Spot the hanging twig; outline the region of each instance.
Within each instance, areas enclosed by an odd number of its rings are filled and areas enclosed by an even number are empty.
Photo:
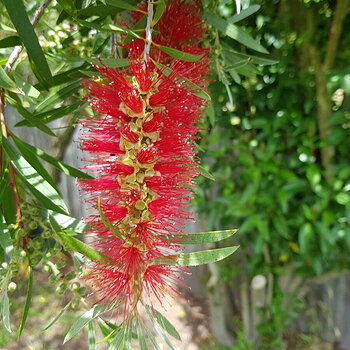
[[[148,63],[150,49],[152,41],[152,33],[153,25],[152,27],[153,15],[153,5],[154,7],[152,0],[148,0],[147,17],[147,22],[145,31],[146,33],[146,41],[144,49],[143,63],[143,67],[145,70],[146,66],[147,61]]]
[[[18,46],[16,46],[10,55],[4,69],[7,73],[11,71],[13,66],[18,59],[23,49],[22,45]],[[33,16],[30,20],[31,23],[33,27],[36,25],[43,14],[45,10],[48,6],[50,4],[51,0],[44,0],[44,1],[40,6],[35,12]]]

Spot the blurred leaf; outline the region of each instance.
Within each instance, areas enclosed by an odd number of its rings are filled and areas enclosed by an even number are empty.
[[[212,14],[208,12],[204,12],[204,16],[207,20],[209,24],[213,26],[223,33],[235,40],[248,47],[256,51],[263,53],[267,53],[269,52],[248,34],[234,24],[230,23],[218,16]]]
[[[200,265],[207,264],[219,261],[229,256],[235,252],[240,246],[231,246],[233,247],[228,247],[208,250],[196,252],[173,255],[167,257],[155,258],[154,260],[154,264],[159,265],[161,264],[179,266],[196,266]]]
[[[25,327],[25,326],[27,319],[31,301],[32,295],[33,275],[33,270],[31,266],[30,265],[28,266],[29,272],[29,276],[28,280],[27,293],[24,307],[18,335],[18,339],[20,338]]]
[[[301,253],[304,253],[302,254],[309,253],[313,238],[313,229],[311,223],[310,223],[306,222],[308,223],[303,224],[299,232],[299,235],[298,240]]]
[[[206,107],[205,112],[207,115],[211,126],[214,126],[215,124],[215,110],[213,104],[210,104]]]
[[[168,240],[172,242],[176,242],[180,244],[191,245],[210,243],[220,241],[226,239],[230,237],[237,232],[237,229],[230,230],[214,231],[197,233],[181,234],[176,234],[173,236],[167,236],[161,235],[162,239]]]
[[[96,350],[96,342],[95,337],[96,339],[95,333],[94,326],[92,321],[90,321],[88,325],[88,350]]]
[[[4,38],[0,40],[0,48],[14,47],[15,46],[22,45],[22,43],[19,37],[14,35],[15,36],[9,36]]]
[[[62,102],[66,97],[71,96],[77,91],[81,88],[80,82],[75,82],[65,87],[58,90],[53,90],[43,101],[39,103],[35,109],[36,112],[43,112],[49,108],[50,107],[59,102]]]
[[[170,56],[178,59],[191,62],[195,62],[199,60],[204,56],[200,55],[197,55],[188,53],[169,47],[157,44],[156,45],[153,41],[153,45],[157,46],[156,47]]]
[[[23,4],[22,0],[3,0],[4,4],[11,19],[23,44],[26,48],[30,61],[34,63],[34,68],[33,73],[37,76],[38,80],[44,84],[44,86],[51,86],[52,82],[52,76],[47,62],[43,52],[38,41],[38,39],[30,22],[27,15],[26,10]]]
[[[29,112],[15,100],[9,96],[7,96],[6,99],[31,125],[37,127],[38,129],[51,136],[56,136],[50,129],[49,127],[48,127],[37,118]]]
[[[9,156],[14,167],[18,172],[21,175],[22,179],[26,184],[26,186],[41,203],[44,206],[49,209],[65,214],[68,212],[67,208],[59,193],[45,180],[37,174],[36,170],[25,160],[9,142],[9,141],[3,138],[3,147],[8,156]]]
[[[233,24],[238,22],[248,17],[256,12],[260,9],[260,5],[252,5],[247,8],[243,10],[238,14],[235,15],[228,19],[229,22]]]
[[[23,94],[23,93],[18,87],[9,77],[1,66],[0,67],[0,87],[6,89],[4,90],[9,90],[19,94]]]
[[[166,0],[159,0],[158,2],[157,0],[156,12],[155,10],[154,16],[152,22],[152,26],[154,26],[160,19],[165,11],[166,7]]]
[[[13,139],[17,146],[21,151],[24,156],[23,150],[37,156],[41,158],[47,162],[67,175],[78,178],[89,179],[93,179],[93,177],[60,161],[49,155],[40,149],[33,146],[21,140],[12,134]],[[47,181],[51,183],[48,178],[47,178],[42,175]],[[27,159],[28,162],[29,155]]]
[[[68,14],[73,15],[75,14],[76,10],[74,2],[71,0],[57,0],[57,1]]]
[[[41,120],[45,124],[66,115],[78,110],[80,106],[82,108],[80,100],[70,105],[60,107],[49,110],[39,114],[35,114],[35,118],[37,118]],[[24,120],[19,122],[15,124],[15,127],[26,126],[31,126],[28,122]]]
[[[16,137],[12,138],[21,154],[30,165],[36,170],[39,175],[43,178],[59,193],[59,190],[57,186],[47,171],[33,153],[27,148],[25,143],[21,141]]]
[[[56,232],[63,244],[66,250],[72,250],[80,253],[92,261],[103,260],[107,263],[109,259],[104,255],[96,250],[90,247],[81,241],[75,238],[64,233],[58,232]]]
[[[60,311],[51,322],[42,329],[44,331],[48,329],[55,324],[68,308],[71,305],[72,301],[72,300],[66,304],[64,308],[60,310]]]
[[[198,170],[200,174],[201,175],[213,181],[215,181],[215,177],[208,171],[203,167],[199,165],[198,168]]]
[[[31,97],[36,99],[37,98],[40,96],[40,92],[26,80],[21,77],[16,71],[13,71],[12,74],[19,88],[23,91],[26,96]]]
[[[119,0],[106,0],[106,4],[114,6],[119,8],[124,9],[135,11],[139,11],[141,10],[137,7],[130,5],[127,1]]]
[[[189,87],[193,94],[199,97],[208,101],[212,100],[211,99],[210,95],[203,89],[199,86],[188,79],[184,76],[180,74],[177,73],[175,80],[180,80],[180,79],[185,83],[184,87],[188,88]],[[173,73],[173,70],[165,65],[155,61],[156,60],[151,59],[154,64],[160,69],[163,74],[167,77]]]
[[[121,328],[116,334],[108,349],[109,350],[131,350],[131,334],[127,327],[123,328]]]
[[[100,313],[104,311],[105,307],[106,306],[96,305],[86,312],[80,317],[77,320],[70,328],[65,336],[63,344],[67,343],[70,340],[87,324],[94,319],[100,315]]]
[[[9,315],[10,315],[9,300],[7,294],[5,294],[2,299],[2,313],[3,325],[8,332],[11,333],[12,331],[11,329]]]
[[[180,340],[181,340],[181,338],[175,327],[164,317],[161,313],[154,309],[153,312],[151,311],[149,307],[146,307],[148,308],[152,316],[154,314],[158,323],[167,333],[175,338],[175,339]]]
[[[127,59],[120,59],[122,58],[116,59],[103,59],[89,58],[88,60],[90,63],[102,66],[101,63],[109,67],[116,68],[129,66],[129,62],[131,62]]]

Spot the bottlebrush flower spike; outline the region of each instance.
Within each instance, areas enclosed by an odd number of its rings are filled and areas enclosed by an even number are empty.
[[[103,78],[83,81],[83,85],[89,93],[88,102],[97,114],[81,121],[83,132],[81,148],[91,154],[88,168],[95,178],[81,181],[81,187],[87,193],[86,200],[96,212],[87,220],[91,227],[89,233],[94,236],[93,246],[106,256],[106,260],[93,262],[86,277],[94,286],[100,302],[119,305],[123,303],[124,314],[126,318],[136,309],[139,301],[151,301],[153,295],[162,303],[166,295],[173,295],[177,293],[175,286],[183,269],[179,267],[157,264],[155,259],[169,256],[182,247],[170,240],[181,232],[181,226],[192,217],[186,208],[191,198],[197,172],[195,136],[199,129],[195,125],[204,106],[204,101],[195,95],[190,86],[183,81],[182,74],[193,74],[199,81],[199,75],[194,73],[194,64],[181,62],[166,58],[171,65],[171,73],[167,77],[151,62],[145,63],[135,59],[137,50],[133,49],[130,55],[130,67],[118,70],[101,65],[95,67]],[[174,8],[185,12],[190,1],[167,1],[171,14]],[[207,58],[196,67],[202,67],[202,72],[207,72]],[[199,15],[196,16],[200,23],[196,26],[203,34],[203,25]],[[200,85],[207,86],[207,77],[203,75]],[[173,21],[171,25],[179,25],[179,21]],[[130,49],[138,46],[134,41]],[[194,44],[200,43],[197,36]]]

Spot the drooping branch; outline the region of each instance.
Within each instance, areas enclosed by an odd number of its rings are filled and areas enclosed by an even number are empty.
[[[22,45],[18,46],[16,46],[10,55],[4,69],[7,72],[11,72],[12,68],[18,59],[23,49]],[[44,1],[40,6],[35,12],[33,16],[30,20],[31,23],[33,27],[37,24],[39,20],[42,16],[45,10],[48,6],[50,4],[51,0],[44,0]]]

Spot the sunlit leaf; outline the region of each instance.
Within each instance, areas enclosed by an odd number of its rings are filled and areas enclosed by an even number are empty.
[[[10,144],[8,140],[3,139],[3,147],[5,151],[11,160],[14,167],[21,176],[23,181],[25,182],[26,186],[41,203],[44,206],[49,209],[59,212],[63,214],[67,214],[68,210],[65,204],[60,195],[47,181],[37,174],[36,170],[25,160],[23,156],[19,154],[15,148]]]
[[[14,35],[15,36],[9,36],[4,38],[0,40],[0,48],[14,47],[15,46],[22,45],[22,43],[19,37]]]
[[[30,265],[28,266],[29,272],[29,276],[28,280],[27,293],[24,307],[21,321],[19,329],[18,338],[18,340],[21,336],[25,327],[25,326],[27,319],[31,301],[32,297],[33,276],[33,270],[31,266]]]
[[[94,326],[92,321],[90,321],[88,325],[88,350],[96,350],[96,339],[95,333]]]
[[[235,252],[240,246],[233,246],[229,247],[215,249],[196,252],[173,255],[167,257],[155,258],[154,261],[155,264],[175,265],[176,266],[196,266],[200,265],[207,264],[219,261],[229,256]]]
[[[77,319],[77,320],[70,328],[65,336],[63,344],[64,344],[70,340],[86,325],[95,318],[99,316],[100,313],[104,311],[105,307],[100,305],[96,305],[90,309]]]
[[[192,245],[208,243],[217,242],[226,239],[230,237],[237,232],[237,229],[228,230],[214,231],[196,233],[182,234],[177,234],[173,236],[162,236],[163,239],[165,239],[182,244],[188,245]]]
[[[233,24],[238,22],[244,19],[258,11],[260,9],[260,5],[252,5],[247,8],[243,10],[238,14],[235,15],[228,19],[229,22]]]
[[[197,55],[188,53],[169,47],[153,43],[156,47],[170,56],[171,56],[178,59],[191,62],[195,62],[199,60],[204,56],[200,55]]]
[[[2,316],[3,324],[6,330],[10,333],[12,332],[10,324],[10,320],[9,316],[10,314],[9,299],[7,295],[8,294],[5,294],[2,299]]]
[[[14,92],[17,93],[23,94],[23,93],[18,87],[9,77],[1,66],[0,67],[0,87],[6,89],[4,90],[9,90]]]
[[[248,34],[242,30],[242,29],[220,17],[208,12],[204,12],[204,16],[207,20],[209,24],[213,26],[223,33],[235,40],[248,47],[256,51],[263,53],[268,53],[268,51]]]
[[[51,72],[43,52],[40,46],[38,39],[30,22],[27,15],[25,7],[22,0],[3,0],[5,6],[12,22],[14,25],[21,40],[26,48],[29,57],[34,66],[34,73],[37,77],[39,81],[43,83],[46,86],[51,86],[52,82],[52,77]]]
[[[50,323],[46,325],[43,329],[43,331],[47,330],[48,329],[54,325],[60,318],[68,308],[71,305],[72,301],[70,301],[64,308],[60,310],[60,311]]]

